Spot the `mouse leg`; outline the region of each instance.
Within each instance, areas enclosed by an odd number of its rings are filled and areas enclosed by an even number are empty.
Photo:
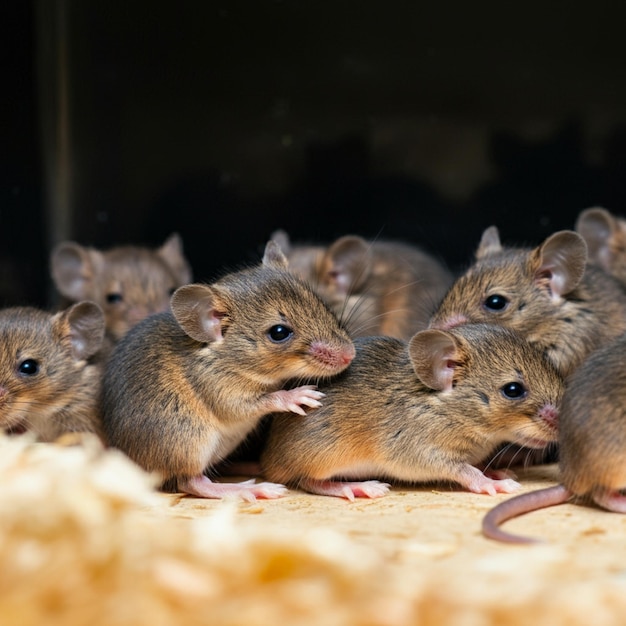
[[[257,498],[268,499],[272,499],[280,497],[286,494],[287,488],[282,484],[264,482],[262,483],[255,483],[254,479],[238,483],[220,483],[214,482],[204,475],[199,475],[187,478],[179,478],[177,484],[178,490],[191,495],[204,498],[215,498],[219,499],[230,496],[238,497],[249,502],[254,502]]]
[[[307,491],[314,494],[341,497],[354,501],[356,497],[377,498],[385,496],[388,492],[391,485],[374,480],[357,482],[351,482],[328,480],[306,479],[298,482],[298,486]]]

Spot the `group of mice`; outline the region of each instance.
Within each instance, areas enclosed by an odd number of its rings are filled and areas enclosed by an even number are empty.
[[[0,423],[10,434],[32,431],[42,441],[54,441],[70,432],[92,432],[162,480],[162,487],[209,499],[235,495],[247,500],[282,496],[288,485],[317,494],[348,498],[385,496],[391,485],[375,479],[403,482],[450,482],[476,493],[511,493],[520,488],[509,468],[517,462],[546,459],[545,450],[556,447],[563,485],[507,499],[489,512],[482,525],[486,536],[505,541],[527,540],[504,532],[498,525],[519,513],[581,495],[607,509],[626,513],[626,375],[622,356],[626,343],[626,220],[600,207],[580,212],[573,230],[557,231],[535,248],[503,246],[496,226],[485,229],[470,267],[455,277],[440,260],[411,244],[346,235],[328,245],[292,243],[284,231],[276,231],[266,245],[262,263],[227,273],[211,284],[192,283],[192,273],[176,233],[157,249],[129,246],[103,251],[64,241],[51,254],[51,275],[64,303],[57,313],[24,306],[0,309]],[[264,430],[258,473],[270,482],[218,482],[214,476],[237,448],[262,426]]]

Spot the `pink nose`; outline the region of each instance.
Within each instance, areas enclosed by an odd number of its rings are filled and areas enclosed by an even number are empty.
[[[559,414],[558,410],[555,406],[550,404],[545,404],[539,411],[539,415],[548,425],[554,429],[558,429],[559,421]]]
[[[355,355],[355,350],[353,345],[345,347],[339,348],[320,342],[314,342],[310,348],[310,354],[319,361],[331,367],[343,367],[349,365]]]

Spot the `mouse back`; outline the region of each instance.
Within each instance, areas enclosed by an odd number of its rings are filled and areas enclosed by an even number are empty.
[[[74,242],[63,242],[55,247],[51,255],[51,274],[58,292],[71,302],[90,300],[99,304],[105,313],[107,334],[115,341],[119,340],[130,328],[148,315],[168,309],[170,297],[176,288],[191,281],[191,270],[183,254],[181,240],[177,234],[173,234],[157,250],[139,246],[120,246],[104,251],[82,246]]]

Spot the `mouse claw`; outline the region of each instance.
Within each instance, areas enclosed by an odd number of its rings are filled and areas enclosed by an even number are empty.
[[[318,408],[322,406],[320,399],[326,395],[317,390],[315,386],[307,385],[288,390],[281,390],[270,394],[274,405],[273,410],[283,412],[291,412],[305,416],[306,412],[302,405],[311,408]]]

